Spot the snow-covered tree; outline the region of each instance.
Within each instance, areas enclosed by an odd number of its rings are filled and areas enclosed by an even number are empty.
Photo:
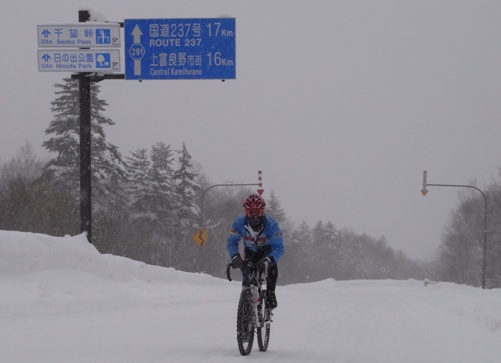
[[[128,183],[127,192],[129,197],[131,216],[132,220],[136,220],[140,218],[148,218],[151,212],[150,208],[153,198],[150,182],[150,160],[148,154],[147,149],[139,149],[134,152],[131,152],[131,157],[126,157],[127,161],[127,173]]]
[[[191,159],[191,156],[188,152],[184,142],[181,150],[177,151],[179,155],[178,160],[178,167],[175,171],[173,176],[178,204],[176,208],[176,211],[178,222],[182,228],[194,228],[197,222],[197,218],[200,216],[200,211],[195,199],[200,188],[200,186],[196,179],[197,178],[197,174],[194,170]]]
[[[51,110],[55,115],[45,132],[51,137],[43,142],[43,146],[53,155],[47,165],[46,170],[50,170],[58,178],[74,188],[76,195],[79,187],[80,173],[80,112],[78,80],[65,78],[62,83],[55,84],[57,98],[51,104]],[[104,127],[115,125],[112,120],[103,115],[108,103],[99,97],[100,88],[97,83],[91,83],[91,155],[92,189],[94,207],[101,206],[111,197],[116,195],[120,186],[125,180],[125,164],[117,147],[109,142],[106,138]]]
[[[176,192],[173,180],[174,169],[173,168],[174,157],[170,146],[162,142],[159,142],[152,146],[150,154],[151,162],[150,176],[151,190],[155,199],[151,201],[150,208],[151,212],[153,212],[159,223],[164,225],[169,231],[169,235],[172,235],[172,230],[175,220]]]
[[[270,197],[267,203],[267,213],[269,213],[278,223],[281,227],[286,218],[286,215],[282,207],[279,199],[276,195],[273,189],[270,194]]]

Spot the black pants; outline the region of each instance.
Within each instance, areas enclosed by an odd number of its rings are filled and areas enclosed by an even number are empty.
[[[278,268],[277,263],[272,264],[268,269],[267,284],[267,290],[271,292],[275,292],[278,276]],[[257,252],[244,248],[245,260],[249,260],[256,263],[261,259],[267,256],[271,248],[269,246],[262,249]],[[242,286],[247,287],[249,286],[249,273],[248,268],[244,265],[242,268]]]

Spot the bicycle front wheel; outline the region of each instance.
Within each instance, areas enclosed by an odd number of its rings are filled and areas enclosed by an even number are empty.
[[[238,306],[237,319],[237,337],[238,347],[241,354],[245,356],[250,354],[253,345],[254,335],[254,326],[252,320],[252,305],[250,297],[249,291],[250,290],[246,289],[241,292],[241,294]]]
[[[259,325],[257,328],[257,339],[260,352],[261,351],[266,351],[268,347],[270,336],[271,318],[270,313],[268,309],[265,309],[265,313],[260,316],[264,319],[263,320]]]

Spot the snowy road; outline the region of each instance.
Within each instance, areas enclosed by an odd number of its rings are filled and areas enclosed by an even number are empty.
[[[52,363],[99,362],[113,363],[136,362],[190,362],[222,363],[240,360],[271,362],[429,363],[433,362],[470,363],[498,363],[501,355],[501,291],[479,289],[443,283],[426,286],[420,281],[327,281],[281,287],[278,291],[279,307],[276,311],[268,353],[259,352],[256,345],[250,357],[240,357],[235,338],[236,310],[240,284],[197,274],[188,274],[146,265],[114,256],[100,255],[82,241],[81,236],[55,239],[38,235],[0,232],[0,350],[3,362],[48,362]]]

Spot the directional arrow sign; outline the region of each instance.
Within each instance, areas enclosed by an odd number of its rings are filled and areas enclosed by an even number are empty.
[[[422,195],[425,196],[426,196],[428,192],[427,187],[427,170],[423,171],[423,181],[422,185],[423,187],[421,191]]]
[[[68,49],[56,50],[50,50],[38,50],[38,59],[39,71],[93,72],[107,73],[120,71],[120,50],[116,49],[110,50],[99,50],[77,49],[72,50]]]
[[[160,79],[234,79],[236,74],[235,39],[235,18],[204,18],[202,19],[125,19],[124,26],[125,60],[125,78],[137,80]]]
[[[38,47],[50,47],[54,48],[65,47],[78,47],[82,48],[93,47],[120,47],[120,25],[117,23],[84,22],[86,23],[76,23],[53,25],[38,25]]]
[[[192,237],[193,241],[199,245],[199,246],[204,247],[208,241],[208,234],[206,230],[204,228],[200,228],[194,233]]]
[[[133,39],[133,43],[129,49],[129,53],[134,62],[133,72],[134,76],[141,76],[142,71],[141,68],[141,61],[145,55],[146,51],[144,47],[141,43],[141,37],[143,34],[140,29],[137,23],[132,32]]]

